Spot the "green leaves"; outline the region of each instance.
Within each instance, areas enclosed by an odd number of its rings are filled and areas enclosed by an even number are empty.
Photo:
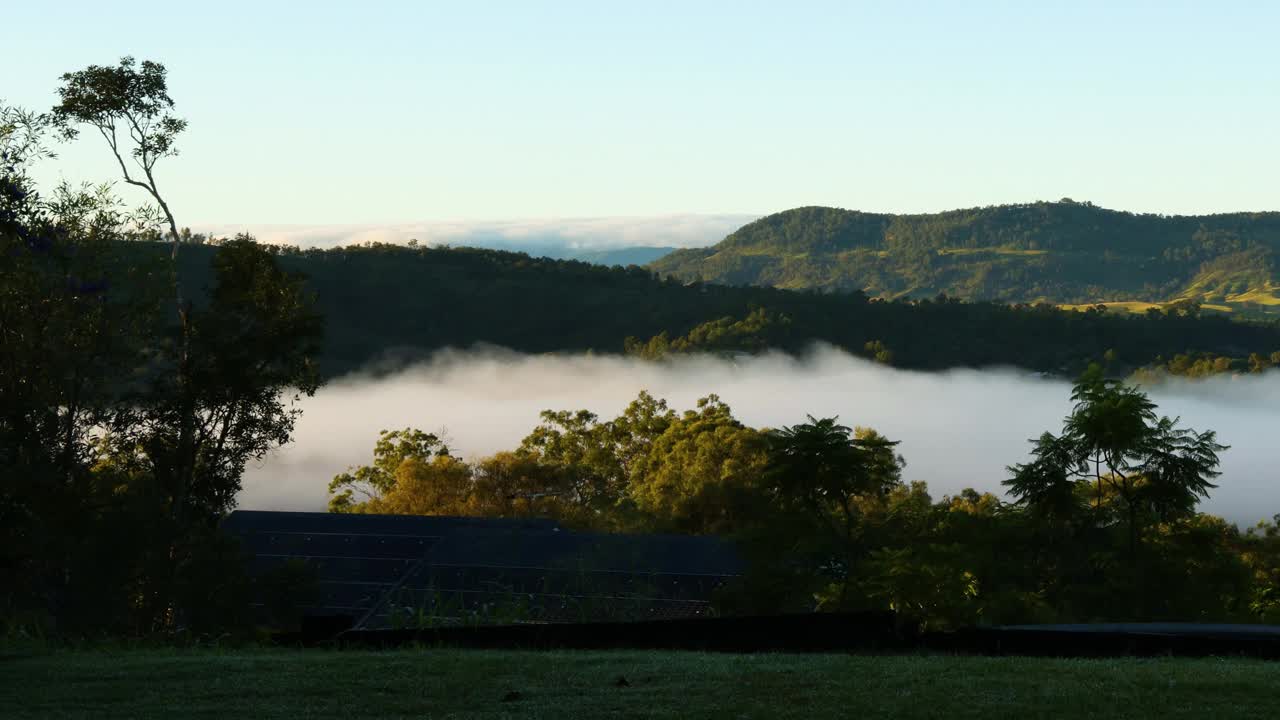
[[[135,402],[141,421],[120,441],[144,447],[146,459],[155,474],[169,487],[182,487],[185,472],[191,481],[183,503],[201,517],[216,517],[232,504],[246,463],[289,441],[300,410],[295,402],[300,396],[314,394],[320,383],[316,362],[323,330],[323,320],[314,310],[301,278],[277,268],[273,255],[245,235],[220,245],[215,252],[213,283],[206,302],[189,309],[184,328],[164,327]],[[191,432],[185,444],[180,432],[185,423]]]
[[[606,514],[627,499],[627,484],[634,476],[637,465],[643,462],[655,440],[664,433],[677,416],[664,401],[642,391],[619,417],[604,422],[590,411],[544,411],[541,415],[542,423],[523,440],[519,450],[537,458],[542,462],[559,467],[573,479],[573,494],[575,501]]]
[[[745,496],[759,491],[761,477],[767,461],[765,437],[762,433],[737,421],[728,406],[713,395],[698,400],[698,410],[685,412],[679,419],[672,420],[653,442],[645,455],[632,469],[627,488],[628,498],[647,516],[651,528],[689,533],[733,533],[746,519],[742,515],[746,501]]]
[[[1012,477],[1003,483],[1009,489],[1009,493],[1042,519],[1057,524],[1074,517],[1084,508],[1071,473],[1073,468],[1078,468],[1080,463],[1077,449],[1068,441],[1046,432],[1034,442],[1033,462],[1008,467]]]
[[[868,527],[865,517],[867,511],[881,509],[893,489],[901,487],[902,459],[893,452],[895,444],[872,430],[851,428],[838,424],[836,418],[815,419],[810,415],[809,422],[769,432],[769,463],[765,479],[766,488],[777,509],[801,519],[804,534],[816,538],[816,555],[823,558],[819,563],[824,575],[830,576],[838,592],[825,598],[824,603],[843,609],[849,600],[856,563],[871,549],[862,541]]]
[[[162,64],[145,60],[139,66],[133,57],[124,57],[117,66],[90,65],[83,70],[64,74],[59,92],[60,102],[52,111],[66,137],[73,138],[78,134],[77,123],[89,124],[101,130],[114,132],[119,124],[138,143],[133,153],[149,167],[153,158],[174,154],[174,138],[186,128],[186,121],[169,114],[175,104],[167,92],[166,69]]]
[[[385,496],[394,489],[398,470],[407,461],[430,463],[433,457],[449,457],[449,449],[437,436],[410,427],[394,431],[382,430],[374,448],[373,464],[351,469],[335,477],[329,484],[330,499],[329,506],[332,512],[349,512],[360,502],[356,498],[357,493],[366,500]]]
[[[684,336],[670,339],[666,330],[644,342],[632,337],[627,337],[624,342],[624,353],[650,360],[657,360],[673,354],[706,353],[757,352],[782,346],[789,337],[791,321],[786,315],[771,312],[763,308],[757,308],[749,312],[741,321],[729,316],[697,325]]]
[[[1216,442],[1216,433],[1210,430],[1202,433],[1176,427],[1177,419],[1160,418],[1152,429],[1142,453],[1137,473],[1147,481],[1137,488],[1136,501],[1161,520],[1191,515],[1199,499],[1207,498],[1210,490],[1216,487],[1210,480],[1220,475],[1218,454],[1229,448]]]
[[[186,128],[187,122],[171,113],[174,103],[167,93],[166,71],[163,65],[145,60],[140,67],[132,57],[124,57],[116,67],[92,65],[83,70],[64,74],[59,92],[60,102],[50,113],[66,140],[78,136],[78,125],[87,124],[96,129],[110,148],[126,183],[145,189],[159,206],[169,226],[175,260],[180,234],[172,212],[160,192],[154,176],[155,163],[161,158],[176,155],[175,139]],[[174,279],[180,314],[184,303],[176,269]],[[125,156],[132,157],[134,168],[132,173]]]
[[[1198,500],[1207,496],[1219,465],[1218,453],[1228,448],[1217,443],[1213,431],[1202,433],[1177,427],[1177,420],[1157,416],[1155,404],[1139,389],[1105,377],[1096,364],[1083,374],[1073,389],[1074,410],[1066,419],[1061,437],[1046,433],[1035,441],[1033,462],[1008,468],[1014,477],[1004,482],[1014,497],[1040,515],[1066,517],[1076,510],[1074,483],[1096,483],[1098,505],[1103,501],[1104,483],[1130,507],[1132,518],[1140,507],[1163,519],[1192,513]]]
[[[1094,364],[1082,375],[1073,388],[1072,399],[1076,404],[1064,425],[1064,435],[1076,446],[1077,454],[1083,472],[1088,472],[1087,464],[1090,458],[1101,458],[1115,472],[1125,470],[1129,460],[1149,447],[1157,419],[1154,403],[1139,389],[1105,377],[1100,366]]]
[[[770,474],[774,491],[781,497],[801,502],[810,507],[820,507],[833,503],[846,507],[855,496],[881,496],[899,484],[902,461],[892,452],[896,444],[871,431],[854,432],[851,428],[838,424],[836,418],[815,419],[811,415],[808,422],[770,432],[771,461]]]
[[[1100,572],[1111,579],[1135,616],[1143,616],[1157,599],[1149,584],[1142,582],[1138,574],[1150,564],[1143,560],[1144,527],[1194,519],[1197,502],[1208,495],[1219,468],[1218,454],[1226,449],[1211,431],[1201,433],[1177,427],[1177,420],[1156,415],[1156,405],[1140,390],[1104,376],[1096,364],[1079,378],[1071,395],[1076,404],[1065,421],[1062,436],[1045,433],[1035,443],[1032,462],[1009,467],[1012,477],[1004,482],[1009,491],[1042,527],[1058,531],[1072,525],[1085,539],[1109,535],[1109,529],[1120,518],[1127,537],[1127,565],[1122,576],[1109,562],[1095,563]],[[1091,527],[1084,527],[1081,498],[1091,497]]]

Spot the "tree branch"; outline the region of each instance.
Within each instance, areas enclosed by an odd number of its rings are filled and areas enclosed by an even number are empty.
[[[107,123],[105,124],[95,124],[95,125],[108,144],[121,169],[125,182],[145,189],[154,196],[155,194],[154,189],[146,184],[133,179],[129,173],[127,166],[119,152],[115,127],[113,123]]]

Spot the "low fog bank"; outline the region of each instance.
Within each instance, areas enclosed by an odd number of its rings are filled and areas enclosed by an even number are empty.
[[[588,408],[606,419],[619,413],[642,389],[667,400],[679,412],[693,407],[696,399],[714,392],[727,402],[741,421],[760,428],[802,423],[808,414],[820,417],[838,415],[843,424],[872,426],[896,441],[907,462],[904,479],[927,481],[935,498],[969,487],[999,493],[1006,466],[1027,459],[1030,439],[1047,430],[1057,433],[1070,406],[1068,381],[1039,378],[1017,370],[959,370],[942,373],[905,372],[876,365],[828,347],[819,347],[801,359],[775,354],[731,360],[709,357],[680,358],[668,363],[647,363],[616,356],[536,356],[484,351],[439,353],[429,362],[385,378],[350,377],[331,383],[305,402],[293,443],[248,469],[239,506],[250,509],[323,510],[329,479],[349,466],[369,463],[379,430],[410,426],[446,434],[454,451],[470,458],[514,447],[537,423],[540,410]],[[1261,376],[1168,382],[1149,389],[1162,414],[1181,417],[1185,426],[1218,431],[1220,441],[1233,447],[1224,453],[1220,486],[1202,508],[1248,526],[1280,511],[1280,371]]]
[[[467,246],[527,252],[534,255],[548,253],[558,256],[577,250],[602,250],[633,246],[654,247],[705,247],[713,244],[759,216],[738,214],[683,214],[647,217],[558,218],[496,221],[447,221],[370,225],[282,225],[226,224],[201,226],[196,230],[220,236],[246,232],[267,243],[292,245],[304,248],[329,248],[368,242],[403,244],[415,239],[425,245]]]

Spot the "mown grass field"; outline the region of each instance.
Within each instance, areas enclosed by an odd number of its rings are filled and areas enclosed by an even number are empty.
[[[1077,660],[935,656],[738,655],[668,652],[530,652],[421,649],[386,652],[289,651],[285,650],[213,651],[143,650],[65,652],[0,656],[0,715],[11,720],[22,718],[416,718],[873,718],[906,717],[953,718],[1037,717],[1198,718],[1270,717],[1280,699],[1280,663],[1233,659],[1149,659]]]

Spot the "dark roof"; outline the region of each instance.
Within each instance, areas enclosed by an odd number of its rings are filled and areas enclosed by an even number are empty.
[[[256,573],[265,573],[291,560],[302,561],[314,573],[319,593],[303,610],[310,615],[349,615],[359,627],[386,627],[410,615],[420,618],[530,621],[647,619],[707,615],[713,592],[728,578],[741,573],[741,562],[732,545],[713,537],[584,533],[569,531],[548,520],[236,511],[223,522],[224,529],[241,537]]]
[[[679,535],[590,533],[553,530],[493,527],[489,528],[462,528],[450,534],[449,541],[436,548],[431,557],[432,562],[439,564],[486,565],[564,570],[588,570],[596,572],[734,575],[740,573],[739,560],[731,545],[718,538]]]
[[[438,534],[465,527],[542,529],[551,530],[559,527],[555,521],[546,519],[508,519],[438,516],[387,515],[314,512],[295,512],[235,510],[221,523],[224,529],[237,533],[262,531],[375,533],[383,535]]]

